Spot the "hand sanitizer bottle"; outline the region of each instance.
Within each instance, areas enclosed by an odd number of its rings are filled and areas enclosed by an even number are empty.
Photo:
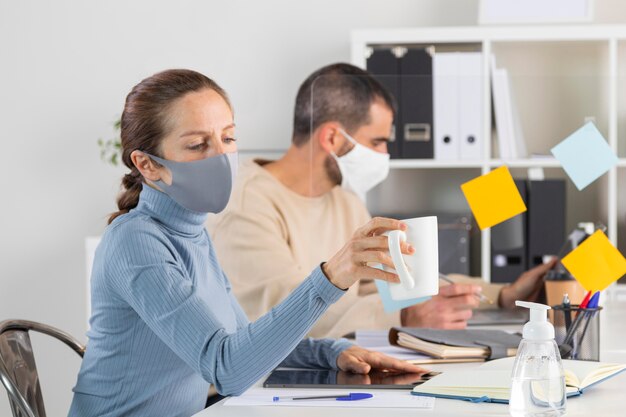
[[[514,417],[555,417],[562,416],[566,410],[566,396],[564,372],[558,347],[554,339],[554,328],[551,323],[547,321],[547,311],[550,307],[542,304],[520,301],[516,301],[516,305],[530,309],[530,321],[523,327],[523,339],[519,345],[512,372],[512,381],[509,405],[510,415]]]

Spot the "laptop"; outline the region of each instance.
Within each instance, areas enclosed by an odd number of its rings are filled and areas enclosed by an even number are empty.
[[[518,325],[525,324],[529,319],[528,309],[521,309],[505,310],[506,309],[481,310],[477,309],[473,311],[472,318],[468,322],[468,326],[495,325]]]

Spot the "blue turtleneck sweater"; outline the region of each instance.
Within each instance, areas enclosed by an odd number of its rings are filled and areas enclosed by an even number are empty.
[[[115,219],[105,232],[96,253],[91,280],[92,314],[88,336],[89,340],[79,375],[69,417],[107,416],[189,416],[203,409],[210,384],[214,384],[218,392],[225,395],[239,395],[276,366],[336,368],[336,358],[350,344],[346,341],[302,339],[330,304],[341,298],[343,292],[330,283],[319,267],[280,304],[254,323],[250,323],[231,291],[230,284],[220,267],[204,225],[207,215],[186,210],[165,194],[144,185],[138,207]]]

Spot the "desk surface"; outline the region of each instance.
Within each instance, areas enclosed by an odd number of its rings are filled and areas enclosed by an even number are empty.
[[[626,373],[623,373],[586,391],[582,396],[569,399],[567,405],[567,417],[582,417],[597,416],[607,417],[624,415],[626,406]],[[381,417],[381,409],[355,408],[357,409],[328,408],[276,407],[269,406],[255,407],[224,406],[224,400],[195,415],[195,417],[238,417],[244,415],[253,417],[278,416],[292,417],[296,412],[299,417],[308,417],[319,416],[321,412],[334,416]],[[606,305],[601,321],[601,360],[607,362],[626,362],[626,342],[623,337],[626,332],[626,303],[617,303],[613,305]],[[393,414],[399,416],[412,416],[430,413],[439,417],[478,416],[508,416],[508,407],[500,404],[474,404],[457,400],[436,399],[434,410],[404,409],[393,409]],[[457,369],[462,365],[448,364],[429,367],[434,370]],[[469,371],[480,364],[461,364]]]

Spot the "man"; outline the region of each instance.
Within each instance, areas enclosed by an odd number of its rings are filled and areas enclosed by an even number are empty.
[[[336,252],[370,216],[360,197],[386,177],[389,167],[387,145],[392,127],[395,103],[388,92],[366,72],[349,64],[335,64],[320,69],[309,76],[300,87],[296,98],[292,145],[278,161],[251,161],[241,167],[228,208],[208,224],[219,259],[232,284],[234,292],[252,321],[277,304],[299,284],[313,268]],[[541,266],[524,274],[512,285],[505,287],[482,284],[481,280],[457,277],[458,283],[440,287],[440,294],[425,302],[392,314],[385,313],[373,282],[357,284],[319,320],[310,333],[312,337],[338,337],[358,329],[382,329],[397,325],[442,328],[464,328],[474,309],[479,305],[477,294],[484,291],[488,298],[497,299],[501,307],[512,307],[515,299],[533,299],[541,288],[541,279],[548,266]]]

